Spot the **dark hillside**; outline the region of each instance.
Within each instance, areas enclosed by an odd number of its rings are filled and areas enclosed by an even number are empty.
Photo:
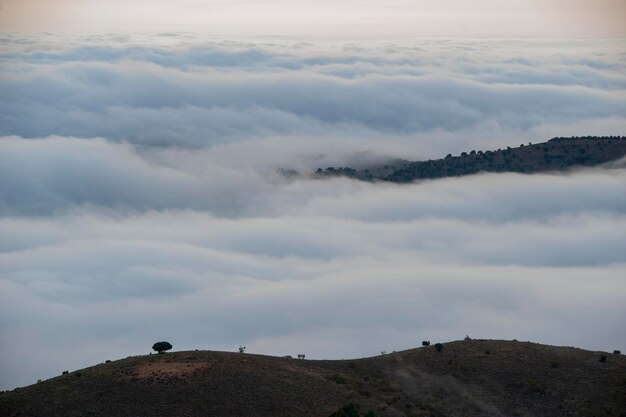
[[[399,161],[381,168],[373,168],[365,170],[356,170],[349,168],[338,168],[330,167],[324,170],[318,169],[316,176],[346,176],[364,180],[379,180],[404,183],[420,179],[431,179],[467,175],[483,172],[506,172],[531,173],[550,171],[560,171],[576,167],[594,166],[621,158],[626,155],[626,137],[619,136],[601,137],[587,137],[555,138],[543,143],[523,145],[515,148],[498,149],[493,151],[475,151],[463,152],[458,156],[448,155],[442,159],[415,162]]]
[[[0,416],[223,416],[327,416],[350,403],[358,405],[362,415],[371,410],[377,416],[612,416],[626,416],[626,358],[620,355],[586,351],[574,348],[546,346],[531,343],[487,340],[468,340],[444,344],[440,352],[432,346],[364,359],[336,361],[315,361],[244,354],[204,351],[171,353],[128,358],[69,373],[40,383],[0,394]],[[606,362],[600,361],[602,355],[606,356]]]

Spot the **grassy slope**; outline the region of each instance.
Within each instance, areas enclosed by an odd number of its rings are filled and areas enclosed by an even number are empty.
[[[0,394],[0,416],[9,416],[320,416],[324,417],[347,403],[359,404],[363,411],[371,409],[382,416],[626,416],[626,357],[609,353],[607,363],[599,363],[600,353],[565,347],[553,347],[524,342],[474,340],[446,343],[441,353],[432,346],[365,359],[336,361],[311,361],[246,354],[202,351],[133,357],[88,368],[23,388]]]

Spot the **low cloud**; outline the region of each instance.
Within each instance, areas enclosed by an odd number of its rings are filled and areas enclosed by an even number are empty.
[[[135,173],[133,179],[95,172],[90,179],[60,175],[59,184],[27,185],[31,201],[46,201],[46,194],[63,200],[63,204],[48,214],[29,215],[20,205],[0,219],[0,259],[3,327],[0,347],[6,387],[57,374],[63,368],[77,368],[101,360],[146,352],[154,339],[168,339],[179,349],[235,349],[241,342],[252,352],[278,355],[305,352],[311,357],[350,357],[415,346],[421,339],[450,340],[464,337],[513,338],[607,350],[625,344],[617,318],[626,313],[623,307],[626,239],[625,170],[589,170],[563,175],[486,174],[403,186],[361,183],[345,179],[323,181],[305,180],[271,182],[260,174],[246,173],[225,177],[165,171],[143,161],[126,145],[63,139],[80,155],[85,153],[75,142],[119,148],[122,155],[111,159],[130,166],[109,171]],[[103,183],[116,191],[114,200],[106,203]],[[74,191],[94,189],[93,193],[74,195]],[[45,147],[22,138],[29,146]],[[146,174],[136,168],[146,165]],[[69,173],[75,166],[64,164]]]
[[[288,180],[275,172],[279,168],[311,169],[395,157],[434,157],[470,149],[489,149],[568,134],[621,134],[626,126],[623,59],[611,42],[575,45],[558,43],[425,41],[393,44],[337,44],[208,42],[183,35],[154,37],[104,36],[97,38],[3,35],[0,109],[0,345],[1,389],[11,388],[101,361],[147,352],[155,340],[169,340],[176,349],[234,349],[242,343],[252,352],[278,355],[304,353],[313,358],[357,357],[417,346],[421,340],[445,341],[464,337],[509,338],[606,350],[623,347],[626,340],[619,317],[624,316],[626,258],[626,169],[623,161],[600,168],[548,174],[483,174],[403,185],[357,182],[345,178]],[[604,52],[597,56],[587,53],[592,46]],[[555,48],[569,52],[553,57]]]
[[[51,135],[104,138],[144,145],[203,148],[217,145],[268,140],[278,137],[330,142],[346,146],[375,149],[382,138],[404,148],[390,153],[403,154],[409,145],[433,157],[443,147],[431,138],[443,135],[466,138],[461,145],[472,146],[481,135],[484,145],[499,146],[510,143],[500,138],[514,137],[516,141],[538,140],[534,134],[558,134],[573,122],[592,127],[590,134],[613,133],[610,128],[625,129],[624,64],[610,42],[587,41],[577,45],[565,42],[553,44],[526,42],[459,42],[421,41],[392,44],[375,43],[321,46],[286,42],[267,43],[176,41],[173,45],[160,38],[124,38],[123,45],[114,39],[77,38],[73,48],[53,37],[49,43],[24,46],[11,38],[4,54],[0,86],[3,91],[0,134],[33,138]],[[604,53],[588,57],[595,48]],[[529,48],[540,52],[528,55]]]

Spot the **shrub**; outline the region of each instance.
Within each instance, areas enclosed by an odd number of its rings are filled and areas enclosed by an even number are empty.
[[[358,410],[353,404],[348,404],[330,415],[328,416],[331,417],[360,417],[360,413],[359,415]]]
[[[434,345],[437,351],[440,352],[443,350],[443,344],[439,343],[437,343]]]
[[[429,346],[431,344],[430,341],[422,341],[422,346]]]
[[[533,379],[529,379],[525,381],[525,383],[528,389],[532,392],[543,394],[547,393],[547,388],[548,388],[546,384],[540,381]]]
[[[376,417],[374,413],[370,410],[365,414],[359,414],[358,407],[353,404],[349,404],[334,412],[327,417]]]
[[[604,363],[606,363],[607,359],[607,356],[605,355],[601,355],[599,361],[599,362]]]
[[[341,375],[337,373],[334,373],[334,374],[327,376],[327,379],[334,382],[338,384],[344,384],[346,383],[346,379]]]
[[[621,353],[621,351],[619,350],[615,350],[614,349],[613,354],[618,355],[622,354]]]

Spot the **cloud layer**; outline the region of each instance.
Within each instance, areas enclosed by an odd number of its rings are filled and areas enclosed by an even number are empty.
[[[178,349],[233,349],[244,343],[251,352],[282,355],[305,352],[311,358],[355,357],[417,346],[422,339],[444,341],[463,337],[512,338],[606,350],[625,346],[626,338],[621,320],[626,292],[626,173],[624,161],[605,168],[545,175],[487,174],[402,185],[361,183],[345,179],[324,180],[286,179],[275,170],[294,167],[307,173],[319,166],[365,163],[394,157],[419,158],[472,149],[489,149],[568,134],[623,134],[626,130],[626,55],[616,42],[513,41],[357,43],[247,42],[198,38],[179,34],[152,36],[28,36],[3,34],[0,57],[0,268],[0,388],[9,388],[108,359],[146,352],[155,340],[168,340]]]
[[[626,107],[623,53],[619,41],[582,41],[580,46],[569,42],[470,42],[420,41],[395,44],[384,43],[308,45],[296,42],[267,43],[211,42],[172,36],[126,38],[77,37],[70,45],[50,35],[44,48],[5,36],[10,47],[1,55],[3,66],[0,134],[33,138],[54,135],[104,138],[144,145],[200,147],[281,137],[285,140],[305,137],[363,149],[380,147],[381,138],[394,138],[405,147],[385,147],[402,156],[409,147],[436,155],[445,150],[433,137],[466,137],[465,143],[452,143],[454,147],[474,145],[478,136],[482,146],[508,145],[507,137],[541,138],[573,132],[580,135],[580,125],[598,134],[624,130]]]

